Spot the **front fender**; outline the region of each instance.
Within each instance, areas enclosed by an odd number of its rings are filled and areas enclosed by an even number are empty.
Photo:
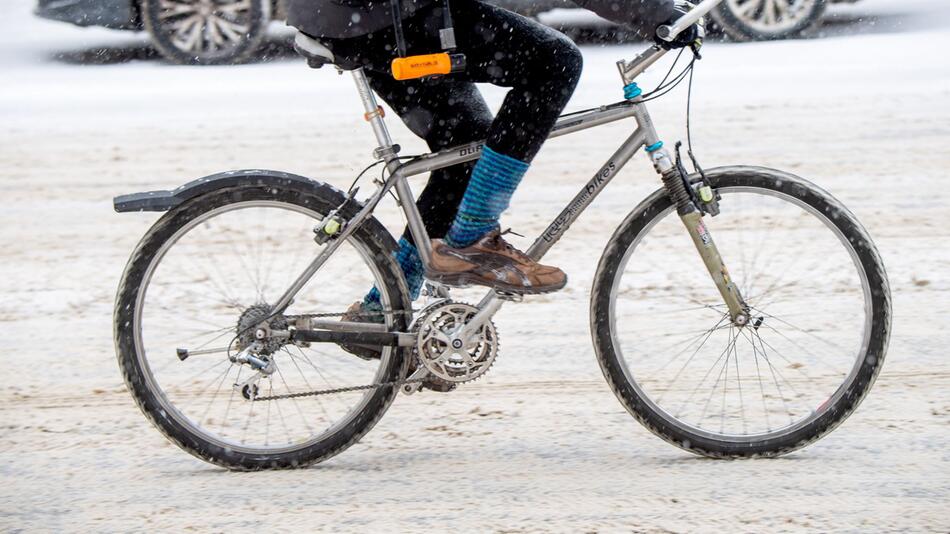
[[[305,177],[279,171],[258,170],[242,170],[222,172],[194,180],[173,190],[164,190],[134,193],[115,197],[113,201],[115,212],[162,212],[167,211],[190,199],[217,189],[245,185],[265,185],[311,193],[317,188],[325,185]]]

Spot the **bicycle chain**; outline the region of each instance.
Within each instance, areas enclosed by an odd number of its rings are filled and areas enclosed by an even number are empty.
[[[400,387],[407,384],[422,382],[427,378],[407,379],[359,386],[354,386],[339,388],[286,394],[255,397],[253,401],[264,401],[279,400],[312,396],[317,396],[355,391],[359,391],[380,388],[380,387],[395,386]]]

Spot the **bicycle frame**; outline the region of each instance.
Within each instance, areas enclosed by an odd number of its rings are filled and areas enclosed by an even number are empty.
[[[359,212],[345,224],[344,228],[316,257],[274,305],[275,312],[283,312],[297,293],[346,239],[374,210],[385,194],[393,190],[401,206],[421,259],[427,267],[431,261],[431,240],[426,230],[408,182],[409,177],[478,159],[486,141],[480,141],[417,157],[405,163],[401,161],[384,120],[384,114],[362,69],[356,69],[351,72],[365,112],[364,118],[370,123],[379,144],[374,153],[385,162],[389,177],[370,197]],[[548,138],[553,138],[630,118],[636,119],[637,127],[541,234],[526,252],[532,259],[540,260],[558,241],[618,173],[642,147],[649,152],[657,173],[661,175],[676,170],[672,158],[661,142],[645,105],[640,95],[633,98],[583,113],[565,116],[558,120]],[[739,325],[746,324],[748,309],[738,290],[732,283],[714,242],[702,221],[702,212],[694,211],[680,216],[730,311],[733,321]],[[457,336],[464,339],[475,332],[501,308],[505,299],[493,290],[489,290],[477,306],[480,310],[461,330]],[[623,81],[628,84],[666,53],[665,49],[654,45],[631,62],[619,61],[618,66]],[[674,36],[718,4],[720,0],[707,0],[678,22],[667,34]],[[415,344],[414,336],[390,332],[389,343],[406,346]],[[313,341],[338,341],[346,337],[325,332],[321,336],[313,335]],[[353,323],[353,331],[367,332],[367,325]],[[348,323],[336,323],[332,330],[347,329]]]

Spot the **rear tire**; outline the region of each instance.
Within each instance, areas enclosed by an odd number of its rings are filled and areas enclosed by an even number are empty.
[[[129,260],[119,286],[114,316],[114,331],[118,362],[127,386],[138,406],[155,427],[171,441],[194,456],[216,465],[235,470],[252,470],[302,467],[328,459],[354,444],[373,427],[393,402],[399,389],[391,386],[379,387],[357,408],[357,412],[320,435],[292,448],[252,449],[245,450],[203,430],[201,418],[197,422],[172,402],[161,388],[151,368],[164,353],[156,355],[154,350],[147,356],[141,340],[140,308],[143,304],[151,275],[168,250],[173,250],[177,240],[168,248],[163,246],[205,213],[239,203],[263,202],[296,206],[323,217],[344,202],[344,195],[332,187],[315,183],[312,192],[281,190],[266,184],[251,184],[216,190],[187,201],[164,215],[145,235]],[[389,233],[375,219],[369,218],[350,237],[368,252],[380,274],[376,283],[394,312],[391,327],[399,331],[406,331],[411,314],[411,305],[403,277],[393,255],[397,245]],[[394,348],[379,364],[379,382],[400,380],[406,376],[409,354],[407,349]],[[351,202],[341,216],[352,217],[358,207]],[[170,353],[163,361],[178,364]]]

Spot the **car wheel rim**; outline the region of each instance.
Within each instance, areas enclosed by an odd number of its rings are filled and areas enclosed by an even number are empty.
[[[250,33],[254,17],[252,0],[160,0],[158,17],[161,30],[168,35],[173,45],[183,52],[198,57],[209,57],[226,56],[242,45]]]
[[[818,0],[727,0],[726,4],[730,12],[743,24],[753,30],[767,34],[778,34],[794,29],[810,16],[818,4]]]

